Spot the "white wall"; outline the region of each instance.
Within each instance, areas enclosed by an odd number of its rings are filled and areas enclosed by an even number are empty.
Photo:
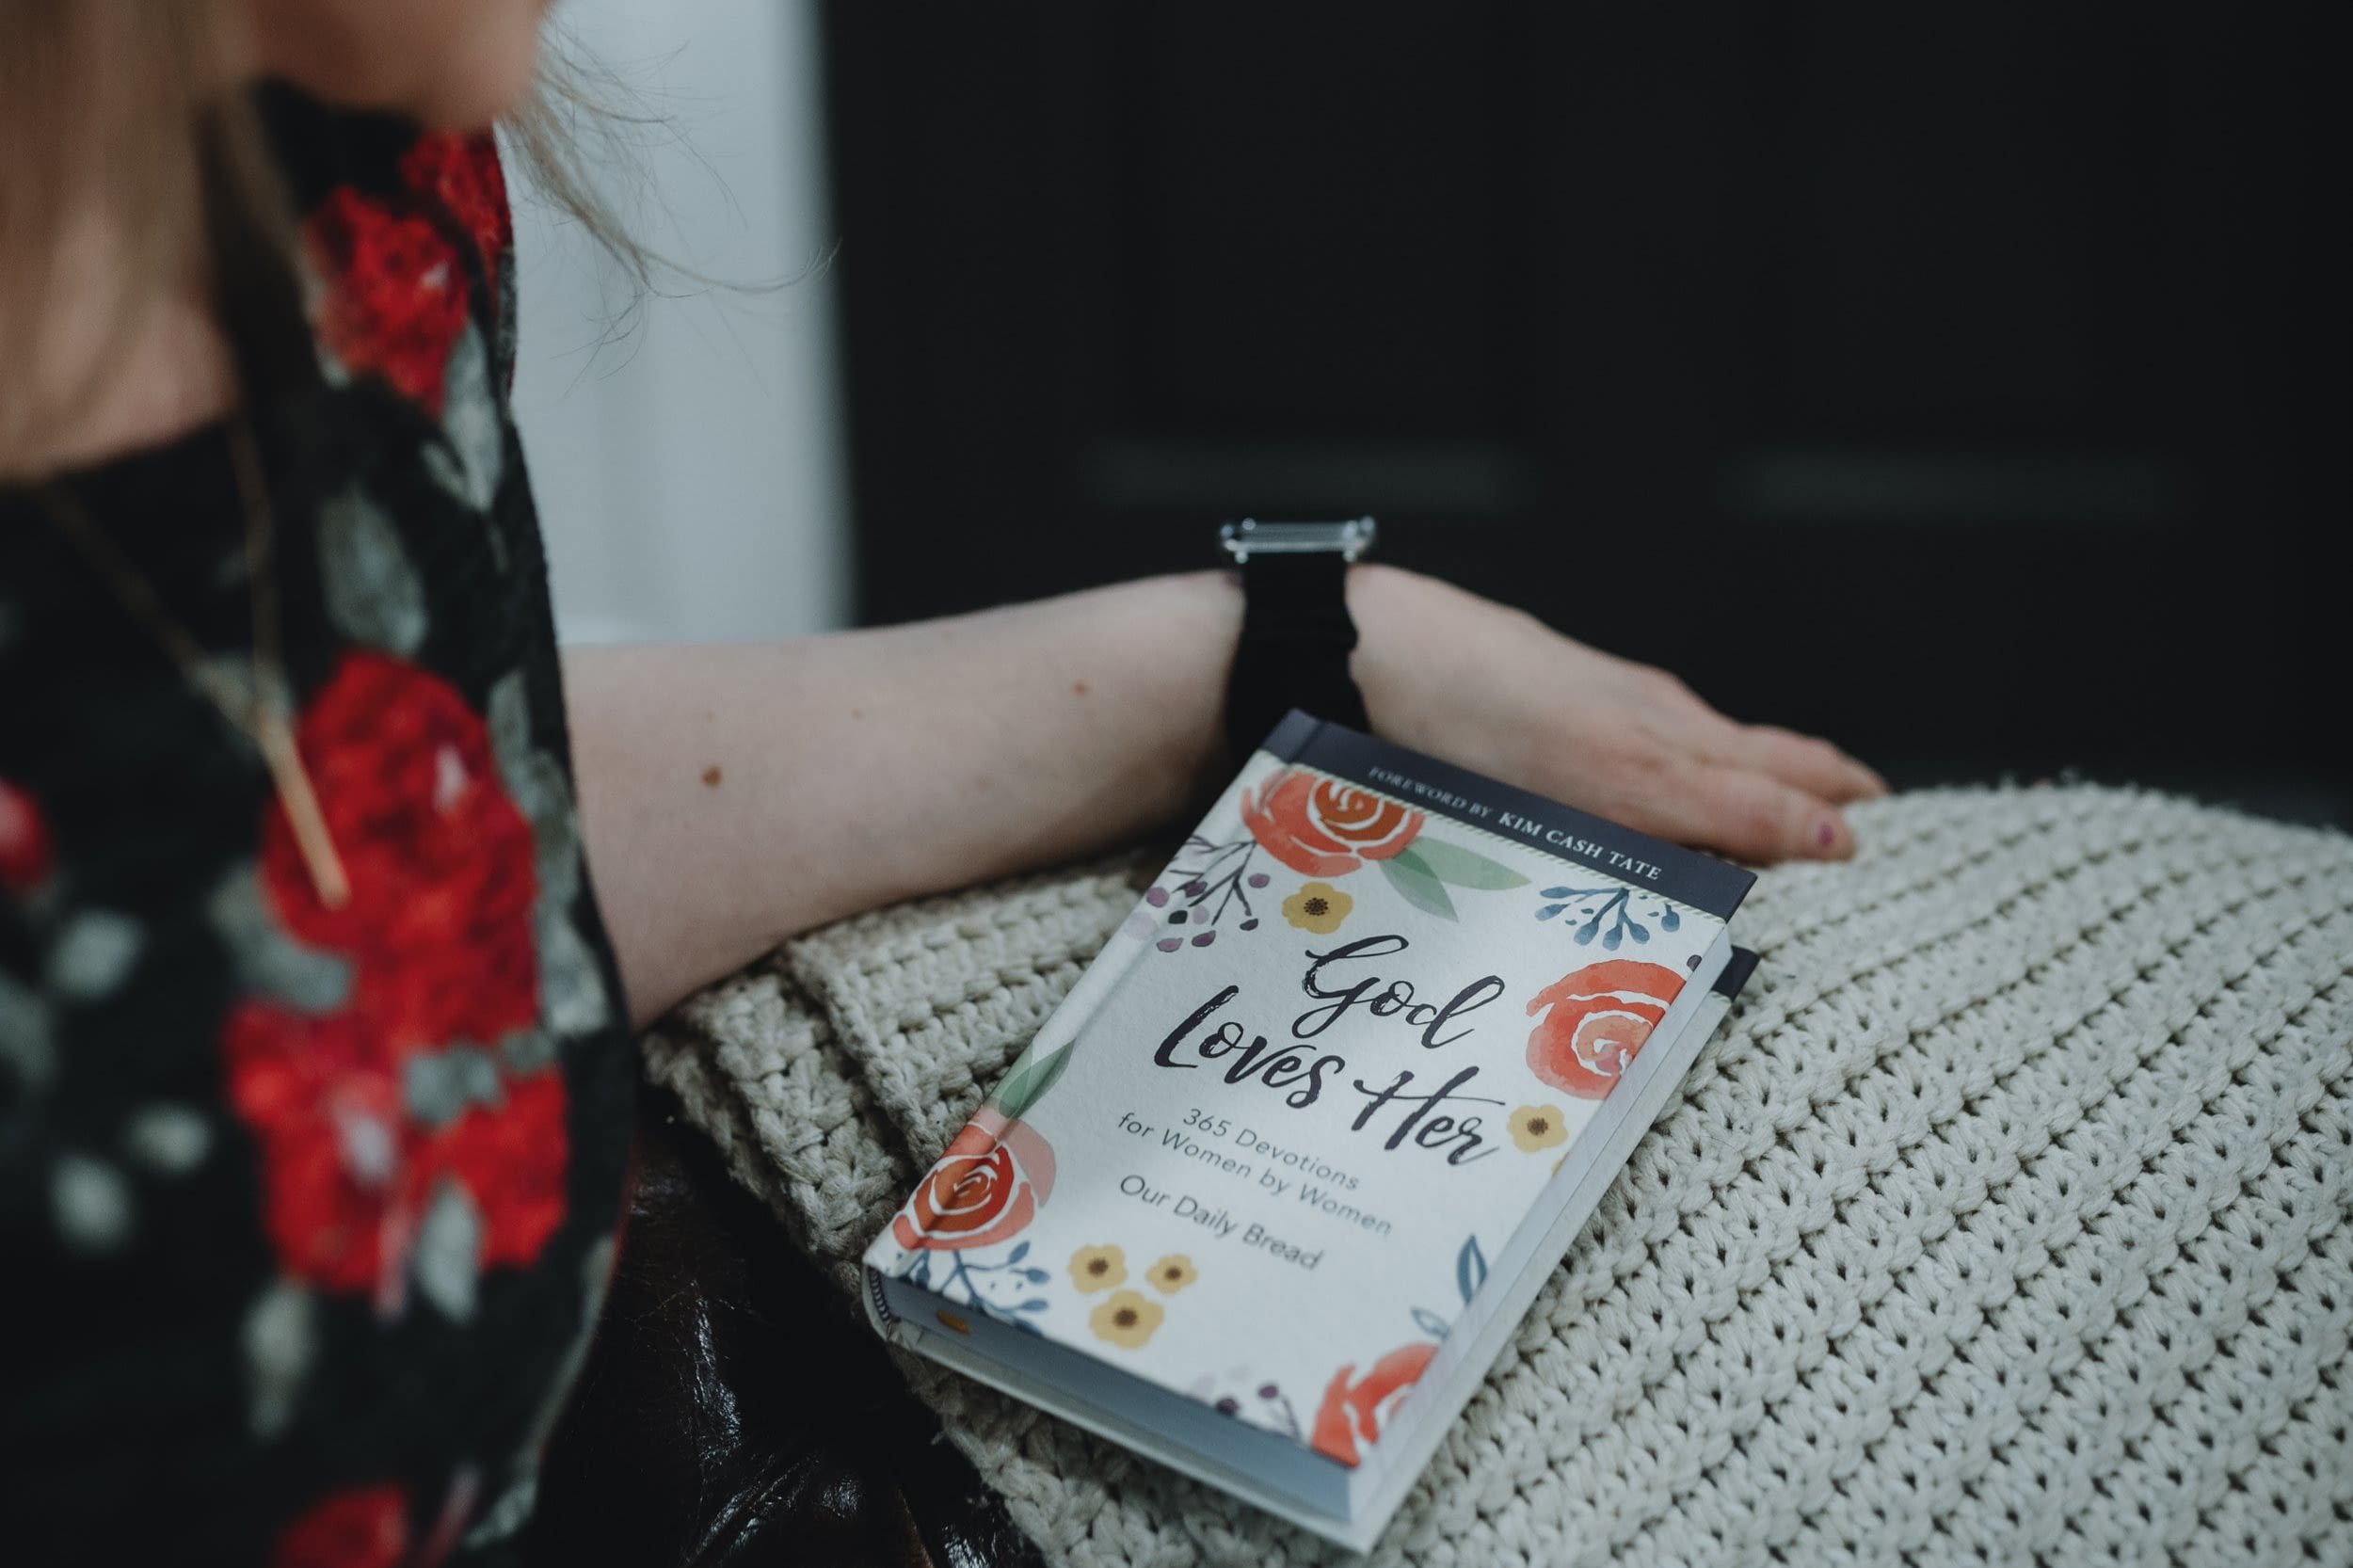
[[[644,305],[632,330],[608,343],[610,315],[628,296],[618,269],[564,217],[516,189],[521,328],[514,402],[549,549],[559,634],[566,642],[742,639],[798,634],[845,624],[851,606],[848,501],[831,277],[816,264],[834,243],[824,186],[819,41],[812,0],[565,0],[555,14],[596,58],[623,76],[665,122],[642,129],[648,189],[632,191],[627,170],[608,170],[609,198],[663,253],[716,279],[758,283],[807,274],[777,293],[737,293],[674,279]]]

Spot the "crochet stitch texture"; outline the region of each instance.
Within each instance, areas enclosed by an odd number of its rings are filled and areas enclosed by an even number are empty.
[[[2353,838],[2259,822],[2142,792],[2077,788],[1923,792],[1857,808],[1858,859],[1765,872],[1737,923],[1764,963],[1617,1181],[1369,1560],[1419,1564],[2353,1562]],[[858,1254],[1123,918],[1154,866],[1133,856],[865,916],[810,936],[692,1001],[648,1043],[649,1065],[811,1257],[854,1295]],[[1336,1548],[923,1360],[898,1365],[1057,1568],[1353,1561]]]

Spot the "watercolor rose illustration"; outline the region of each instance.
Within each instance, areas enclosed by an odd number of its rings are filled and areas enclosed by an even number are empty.
[[[1601,1099],[1608,1096],[1680,991],[1686,977],[1663,966],[1632,960],[1611,960],[1579,968],[1538,993],[1527,1005],[1529,1015],[1543,1016],[1529,1037],[1527,1059],[1529,1067],[1544,1082],[1581,1098]]]
[[[1411,845],[1424,824],[1423,814],[1370,792],[1301,769],[1289,769],[1272,776],[1242,794],[1240,810],[1244,824],[1256,840],[1289,869],[1310,877],[1332,877],[1353,872],[1366,862],[1391,858]]]
[[[1056,1171],[1053,1154],[1044,1138],[1023,1122],[1008,1119],[996,1107],[984,1105],[959,1133],[892,1223],[892,1235],[900,1246],[911,1250],[956,1251],[988,1246],[1008,1240],[1025,1228],[1050,1194]]]
[[[1416,1343],[1395,1350],[1379,1358],[1362,1379],[1353,1379],[1354,1363],[1341,1365],[1328,1383],[1313,1426],[1310,1445],[1319,1452],[1352,1467],[1359,1462],[1360,1444],[1369,1445],[1379,1438],[1382,1422],[1391,1417],[1404,1395],[1427,1368],[1438,1347],[1432,1343]]]

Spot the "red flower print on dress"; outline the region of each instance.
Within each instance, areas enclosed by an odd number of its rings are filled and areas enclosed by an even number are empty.
[[[988,1246],[1011,1239],[1028,1224],[1052,1190],[1055,1169],[1051,1149],[1037,1132],[1020,1120],[1008,1120],[994,1106],[984,1106],[959,1133],[892,1223],[893,1239],[904,1248],[952,1251]]]
[[[286,1272],[328,1289],[377,1292],[386,1301],[397,1300],[398,1274],[424,1212],[417,1130],[404,1113],[399,1059],[384,1047],[382,1033],[354,1009],[314,1018],[250,1000],[234,1008],[224,1027],[222,1042],[232,1107],[255,1133],[262,1156],[264,1227]]]
[[[408,1554],[409,1540],[408,1504],[405,1489],[394,1483],[333,1492],[280,1531],[271,1568],[394,1568]]]
[[[1590,1099],[1605,1099],[1682,988],[1686,977],[1662,966],[1632,960],[1611,960],[1579,968],[1537,994],[1526,1006],[1529,1016],[1545,1015],[1529,1038],[1527,1062],[1538,1079],[1569,1094]]]
[[[290,935],[350,961],[351,990],[337,1012],[312,1016],[257,998],[233,1008],[221,1037],[232,1103],[262,1149],[264,1227],[287,1272],[328,1290],[372,1291],[386,1311],[401,1302],[408,1255],[440,1183],[457,1182],[479,1216],[478,1266],[530,1264],[564,1219],[568,1146],[565,1083],[552,1065],[525,1075],[498,1070],[495,1098],[464,1106],[439,1127],[418,1120],[406,1100],[411,1061],[454,1047],[487,1048],[538,1021],[539,987],[533,914],[537,880],[532,829],[501,785],[485,727],[452,688],[428,673],[381,653],[350,653],[299,717],[296,737],[350,879],[350,900],[338,910],[321,904],[282,812],[273,802],[264,819],[259,870],[266,902]]]
[[[1390,1418],[1406,1393],[1426,1369],[1438,1347],[1431,1343],[1415,1343],[1382,1355],[1362,1380],[1352,1381],[1354,1363],[1341,1365],[1328,1384],[1310,1433],[1313,1449],[1352,1467],[1359,1463],[1360,1445],[1377,1442],[1383,1421]]]
[[[471,1108],[427,1146],[423,1163],[428,1171],[452,1173],[472,1195],[484,1222],[480,1261],[485,1266],[526,1266],[534,1261],[565,1217],[568,1144],[567,1096],[563,1080],[553,1070],[508,1080],[504,1105]]]
[[[27,792],[5,778],[0,778],[0,889],[21,898],[37,890],[47,880],[54,864],[54,850],[48,827],[36,799]]]
[[[1241,795],[1241,816],[1253,837],[1287,867],[1311,877],[1331,877],[1353,872],[1365,861],[1388,859],[1409,847],[1424,824],[1423,814],[1361,788],[1294,768],[1274,774]]]
[[[399,162],[400,178],[408,188],[437,202],[468,232],[482,259],[486,280],[495,288],[498,263],[512,246],[512,221],[504,174],[493,134],[486,131],[470,134],[433,132],[421,136]]]
[[[421,215],[398,212],[345,185],[333,190],[303,225],[308,250],[327,288],[318,321],[319,335],[339,361],[355,374],[376,374],[403,394],[440,417],[447,359],[467,320],[467,278],[455,249],[432,222]]]
[[[484,723],[447,684],[402,660],[370,651],[347,654],[301,716],[296,738],[349,880],[352,896],[334,910],[321,903],[284,813],[269,812],[261,843],[264,883],[287,930],[300,941],[358,955],[354,1004],[383,1021],[396,1048],[440,1047],[461,1038],[486,1045],[536,1020],[539,997],[531,914],[536,891],[532,826],[504,791]]]

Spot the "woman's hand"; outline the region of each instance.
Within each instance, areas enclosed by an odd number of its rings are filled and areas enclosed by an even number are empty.
[[[1352,573],[1348,596],[1361,639],[1352,665],[1375,729],[1385,737],[1644,831],[1755,861],[1847,857],[1855,842],[1838,807],[1886,792],[1881,777],[1825,741],[1769,727],[1738,724],[1716,712],[1673,675],[1595,650],[1553,632],[1530,616],[1429,578],[1384,568],[1360,567]]]

